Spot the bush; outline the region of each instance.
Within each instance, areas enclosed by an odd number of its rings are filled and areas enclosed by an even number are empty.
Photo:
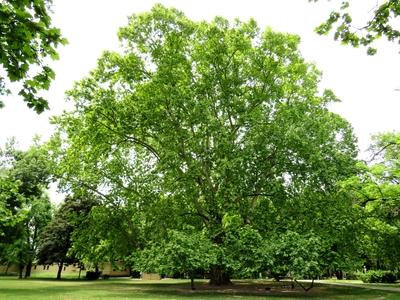
[[[346,273],[345,276],[346,280],[354,280],[359,279],[358,273],[348,272],[350,273]]]
[[[131,278],[140,278],[141,276],[140,272],[135,270],[132,270],[131,273]]]
[[[101,272],[91,271],[87,271],[86,274],[86,279],[91,280],[95,280],[99,279],[99,278],[101,274]]]
[[[397,279],[395,273],[391,271],[373,270],[371,270],[365,273],[358,273],[358,278],[364,282],[365,283],[395,283],[396,279]]]

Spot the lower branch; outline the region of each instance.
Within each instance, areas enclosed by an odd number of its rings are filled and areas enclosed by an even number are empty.
[[[298,282],[295,278],[294,280],[303,290],[307,292],[313,288],[314,280],[314,278],[313,278],[310,286],[308,287],[303,286],[301,283],[302,282]]]

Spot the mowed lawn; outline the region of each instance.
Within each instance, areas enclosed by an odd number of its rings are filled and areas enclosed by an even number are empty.
[[[168,279],[159,281],[145,281],[130,279],[115,279],[91,281],[67,279],[59,281],[50,279],[35,278],[26,280],[20,280],[14,277],[0,277],[0,299],[14,300],[19,299],[61,300],[90,299],[191,299],[308,299],[391,299],[400,299],[400,293],[351,287],[318,285],[309,292],[305,292],[298,288],[290,289],[286,284],[263,281],[235,281],[233,285],[219,288],[209,286],[206,281],[196,281],[196,291],[190,290],[189,281]]]

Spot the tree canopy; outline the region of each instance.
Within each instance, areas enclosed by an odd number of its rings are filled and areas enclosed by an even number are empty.
[[[41,90],[47,90],[55,76],[54,72],[48,65],[49,58],[54,60],[58,58],[56,47],[60,44],[65,44],[66,40],[61,35],[59,29],[52,26],[49,12],[52,0],[8,0],[0,2],[0,65],[2,72],[0,76],[0,95],[5,95],[10,93],[9,82],[20,82],[22,86],[18,93],[30,108],[34,109],[38,114],[48,108],[48,101],[39,95]],[[5,104],[0,100],[0,107]]]

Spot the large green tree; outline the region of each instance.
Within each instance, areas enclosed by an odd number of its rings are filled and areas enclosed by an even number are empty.
[[[253,19],[245,23],[235,20],[232,24],[219,16],[209,23],[191,21],[179,11],[156,5],[151,12],[132,16],[128,25],[120,30],[119,37],[124,47],[123,53],[105,52],[98,62],[98,67],[67,93],[76,106],[75,110],[54,119],[59,132],[53,139],[53,154],[58,162],[60,179],[65,188],[84,187],[102,197],[103,206],[111,211],[128,207],[137,220],[135,224],[143,236],[137,246],[143,247],[166,238],[169,230],[181,231],[180,237],[185,237],[188,224],[212,244],[216,250],[214,263],[209,266],[212,284],[226,284],[233,273],[250,273],[266,267],[263,248],[266,243],[273,243],[276,237],[289,231],[308,232],[313,229],[319,237],[334,231],[326,223],[338,205],[345,206],[344,202],[335,200],[337,182],[353,173],[356,152],[353,134],[347,121],[328,110],[327,105],[336,99],[331,91],[318,92],[320,74],[313,65],[304,61],[298,50],[299,38],[293,35],[260,30]],[[246,243],[252,250],[244,257]],[[342,232],[346,225],[336,230]],[[242,257],[238,266],[237,257]]]
[[[62,38],[59,29],[52,26],[50,12],[51,0],[6,0],[0,2],[0,67],[1,71],[0,80],[0,95],[10,94],[10,82],[20,82],[22,86],[19,91],[19,94],[27,104],[31,108],[40,113],[48,108],[48,101],[40,96],[40,91],[48,89],[55,76],[54,72],[48,65],[49,59],[57,59],[58,55],[55,48],[60,44],[65,44],[66,40]],[[5,103],[0,100],[0,108]]]

